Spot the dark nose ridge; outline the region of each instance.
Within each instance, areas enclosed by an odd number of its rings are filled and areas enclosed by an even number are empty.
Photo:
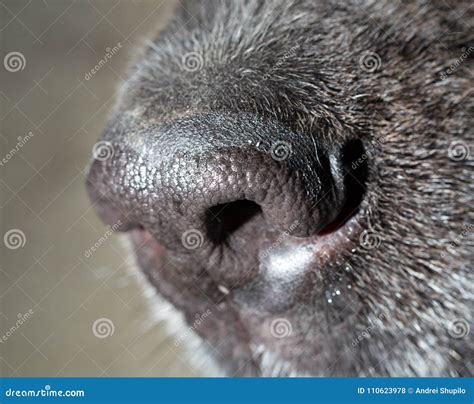
[[[337,217],[343,203],[341,191],[333,176],[338,170],[336,160],[317,152],[314,143],[306,137],[291,132],[278,123],[247,115],[227,115],[207,114],[182,118],[165,125],[120,125],[120,129],[113,125],[104,137],[112,142],[114,151],[112,159],[94,161],[88,180],[89,192],[98,203],[99,212],[108,224],[120,220],[126,228],[138,224],[148,229],[176,260],[200,263],[223,284],[232,286],[242,278],[242,273],[258,266],[261,242],[265,235],[284,232],[295,237],[307,237],[315,234]]]

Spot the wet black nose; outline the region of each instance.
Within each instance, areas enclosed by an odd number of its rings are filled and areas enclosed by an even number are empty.
[[[337,181],[339,168],[336,157],[318,153],[316,143],[306,136],[291,132],[278,123],[247,115],[225,115],[207,114],[182,118],[168,124],[156,125],[145,125],[141,123],[112,124],[104,137],[113,151],[108,159],[96,158],[92,166],[88,180],[89,191],[105,221],[110,224],[119,220],[126,227],[143,226],[177,259],[203,263],[223,284],[235,282],[244,269],[257,265],[261,242],[269,232],[284,232],[296,237],[307,237],[315,234],[337,217],[344,202],[342,184]]]

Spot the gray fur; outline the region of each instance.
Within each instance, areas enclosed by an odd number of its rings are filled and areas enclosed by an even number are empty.
[[[199,114],[251,114],[279,122],[297,135],[317,139],[318,146],[327,151],[351,139],[359,139],[364,143],[369,171],[366,194],[356,217],[362,229],[376,235],[381,245],[373,249],[361,247],[358,235],[351,241],[354,247],[317,269],[313,280],[315,287],[299,296],[297,302],[275,312],[256,313],[249,299],[240,300],[237,291],[234,302],[214,315],[196,331],[218,350],[217,359],[229,375],[399,376],[473,376],[473,336],[453,337],[453,322],[460,319],[470,326],[473,312],[473,214],[472,156],[451,159],[448,152],[455,141],[472,146],[474,117],[472,54],[455,63],[474,43],[472,35],[473,10],[467,2],[417,2],[408,4],[389,1],[268,1],[264,2],[244,1],[191,1],[180,4],[173,18],[132,69],[122,90],[112,123],[120,120],[123,127],[132,127],[132,121],[140,121],[145,126]],[[188,293],[145,268],[156,289],[186,314],[191,324],[195,311],[205,312],[208,304],[198,301],[195,294]],[[274,339],[265,332],[272,319],[284,317],[291,323],[292,333],[288,338]],[[362,66],[368,51],[381,58],[377,69]],[[185,57],[193,52],[200,68],[186,66]],[[328,304],[328,292],[341,289],[342,295]],[[135,141],[129,132],[120,138],[123,144]],[[118,131],[109,131],[105,138],[113,140]],[[200,287],[207,292],[206,280]]]

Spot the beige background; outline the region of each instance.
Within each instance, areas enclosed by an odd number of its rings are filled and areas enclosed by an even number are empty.
[[[159,0],[33,0],[0,0],[0,161],[13,149],[18,149],[0,169],[1,242],[0,277],[0,340],[14,326],[15,330],[0,345],[0,369],[3,376],[191,376],[199,374],[174,343],[174,337],[169,337],[150,311],[159,309],[149,303],[127,263],[127,255],[118,235],[110,236],[89,259],[84,254],[106,231],[91,208],[84,186],[84,171],[88,164],[93,146],[103,127],[114,101],[114,94],[132,57],[149,32],[155,30],[171,11],[173,4]],[[105,338],[97,338],[92,331],[94,320],[107,317],[113,325],[114,333]],[[8,71],[4,65],[6,55],[14,50],[25,57],[24,69],[14,72]],[[108,49],[121,42],[122,48],[88,81],[85,76],[105,55]],[[3,236],[12,229],[24,233],[24,246],[16,249],[7,248]],[[32,315],[16,328],[18,316],[33,310]],[[18,138],[29,134],[31,138],[18,144]]]

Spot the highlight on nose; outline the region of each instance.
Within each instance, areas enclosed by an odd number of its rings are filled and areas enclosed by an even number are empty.
[[[244,270],[258,266],[259,247],[268,234],[286,232],[295,237],[308,237],[317,234],[340,214],[345,201],[344,184],[339,156],[320,153],[315,144],[302,135],[291,132],[279,123],[251,115],[213,114],[202,114],[178,119],[170,123],[149,125],[130,121],[113,125],[106,131],[104,139],[109,139],[115,150],[110,159],[97,159],[93,162],[88,180],[88,188],[102,218],[110,224],[120,219],[124,229],[141,226],[151,233],[174,258],[204,265],[221,284],[231,284],[240,279]]]

